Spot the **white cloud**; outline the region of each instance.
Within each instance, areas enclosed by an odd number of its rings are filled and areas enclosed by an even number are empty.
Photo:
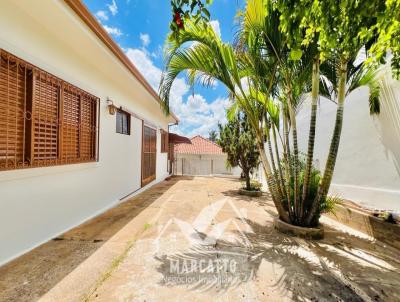
[[[116,27],[112,27],[105,25],[103,25],[104,28],[107,32],[108,33],[117,37],[121,36],[122,35],[122,31],[118,28]]]
[[[116,0],[112,0],[112,3],[108,4],[107,5],[108,8],[113,16],[115,16],[118,12],[118,7],[115,1]]]
[[[161,45],[158,45],[157,49],[155,50],[151,53],[151,57],[155,58],[159,58],[163,56],[163,49]]]
[[[220,24],[218,20],[212,20],[209,22],[210,24],[217,36],[221,37],[221,35]]]
[[[171,110],[177,115],[180,120],[180,124],[170,130],[179,134],[191,137],[199,134],[208,137],[209,131],[217,128],[218,121],[223,124],[226,123],[226,109],[229,107],[230,101],[224,98],[219,98],[209,104],[204,97],[198,94],[190,95],[185,99],[185,95],[189,92],[189,86],[183,78],[177,78],[171,90],[170,101]],[[129,48],[125,50],[126,54],[155,90],[158,91],[160,81],[162,73],[161,69],[154,65],[150,57],[151,56],[145,49],[139,49]]]
[[[99,20],[103,21],[107,21],[109,18],[107,12],[103,10],[100,10],[96,12],[95,15]]]
[[[225,124],[226,122],[226,110],[230,104],[230,100],[223,98],[218,98],[211,103],[207,103],[204,97],[198,94],[194,94],[189,96],[186,101],[181,102],[176,106],[172,106],[173,110],[178,116],[180,119],[180,126],[175,127],[173,131],[178,131],[178,133],[186,135],[190,137],[200,134],[201,135],[207,137],[210,131],[216,129],[218,123]]]
[[[151,40],[149,34],[144,34],[140,33],[140,38],[144,47],[146,47],[150,44]]]
[[[247,77],[245,77],[241,79],[241,85],[244,92],[248,92],[249,90],[249,78]],[[235,90],[237,93],[239,88],[236,85]]]
[[[160,81],[162,73],[161,69],[155,66],[149,57],[146,51],[141,49],[128,48],[126,51],[126,54],[128,57],[134,64],[147,80],[153,88],[157,91]]]

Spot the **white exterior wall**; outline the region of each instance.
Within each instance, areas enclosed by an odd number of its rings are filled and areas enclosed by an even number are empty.
[[[26,0],[10,1],[0,1],[0,48],[9,52],[100,98],[99,162],[0,172],[0,265],[117,204],[121,198],[139,189],[141,185],[141,156],[142,120],[131,117],[131,136],[116,134],[116,117],[109,115],[106,104],[107,98],[112,99],[118,106],[122,106],[146,119],[159,128],[168,129],[168,124],[174,122],[171,118],[163,115],[158,104],[149,93],[85,25],[63,1],[53,0],[41,0],[40,4],[36,1]],[[167,153],[160,154],[161,137],[158,129],[157,134],[157,178],[151,185],[167,177]],[[47,13],[42,13],[45,6]]]
[[[177,175],[234,175],[240,175],[240,172],[237,174],[237,169],[226,169],[226,161],[227,157],[226,155],[210,154],[175,154],[174,174]],[[182,174],[182,163],[184,169]]]
[[[369,113],[368,98],[368,88],[362,88],[354,92],[346,99],[343,129],[335,171],[331,187],[330,194],[357,202],[367,207],[374,208],[400,211],[400,82],[392,79],[386,69],[383,73],[383,81],[381,93],[381,115],[371,117]],[[337,105],[325,99],[321,99],[318,110],[316,140],[315,145],[315,159],[317,168],[324,169],[334,125]],[[309,128],[310,104],[306,103],[298,115],[298,130],[300,151],[306,153]],[[264,176],[260,168],[259,176],[265,184]]]

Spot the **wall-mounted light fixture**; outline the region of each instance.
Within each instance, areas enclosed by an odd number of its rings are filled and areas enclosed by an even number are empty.
[[[108,99],[107,100],[107,104],[110,116],[111,115],[115,115],[116,109],[115,105],[114,105],[112,100]]]

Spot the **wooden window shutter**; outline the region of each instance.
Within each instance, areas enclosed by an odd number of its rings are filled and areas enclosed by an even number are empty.
[[[168,132],[163,130],[161,130],[161,152],[164,153],[168,152],[168,143],[169,145],[168,136]]]
[[[155,179],[156,165],[156,150],[157,152],[156,145],[157,147],[156,141],[157,135],[156,130],[152,129],[151,129],[150,133],[151,137],[151,145],[150,168],[150,176],[154,176]]]
[[[30,102],[29,88],[32,82],[32,70],[26,64],[15,57],[1,50],[0,51],[1,62],[0,65],[0,169],[14,169],[28,165],[30,146],[28,139],[30,132],[30,122],[31,116],[27,109]]]
[[[37,166],[46,165],[52,165],[56,164],[58,157],[59,125],[59,112],[60,90],[60,81],[46,73],[40,71],[34,73],[33,94],[33,100],[32,105],[33,117],[33,165]]]
[[[156,147],[157,139],[157,131],[144,125],[143,129],[142,164],[142,186],[146,185],[152,181],[156,178],[156,161],[157,151]]]
[[[96,98],[86,94],[82,94],[81,111],[81,133],[80,156],[80,160],[94,160],[96,157],[96,116],[97,102]]]
[[[166,130],[164,133],[164,152],[168,152],[169,140],[169,134]]]
[[[62,131],[62,148],[61,159],[66,162],[72,162],[77,161],[79,157],[80,129],[80,122],[81,118],[80,113],[81,100],[81,96],[78,90],[74,87],[68,84],[64,84],[63,91],[63,102]]]
[[[99,99],[72,85],[0,49],[0,170],[6,170],[29,167],[37,167],[70,163],[95,161],[98,157],[98,108]]]

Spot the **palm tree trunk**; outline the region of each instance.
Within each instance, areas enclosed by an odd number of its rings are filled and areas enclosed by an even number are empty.
[[[319,91],[319,54],[314,60],[313,64],[312,83],[312,102],[310,124],[308,143],[307,159],[305,171],[304,173],[302,199],[300,209],[300,221],[304,215],[304,205],[307,200],[308,195],[309,191],[309,186],[311,174],[313,160],[315,140],[316,124],[317,110],[317,106]]]
[[[324,175],[318,190],[317,195],[313,203],[313,205],[307,217],[306,222],[309,226],[315,219],[319,212],[320,205],[322,200],[326,198],[329,190],[336,162],[340,141],[343,122],[344,106],[345,94],[346,90],[347,72],[347,61],[343,60],[342,59],[339,69],[338,105],[337,109],[335,126],[332,138],[329,152],[324,172]]]
[[[275,184],[276,182],[277,188],[277,192],[280,194],[276,197],[281,200],[284,195],[281,184],[278,174],[278,171],[276,167],[275,160],[273,152],[271,139],[270,134],[270,130],[268,130],[267,139],[269,152],[271,163],[274,174],[273,173]],[[267,122],[267,128],[269,129],[271,127],[271,123]],[[279,161],[278,164],[279,166]]]
[[[287,194],[285,186],[285,182],[283,176],[281,161],[279,153],[277,139],[275,127],[276,126],[272,125],[272,130],[274,142],[275,152],[276,155],[278,168],[280,180],[280,184],[282,188],[282,196],[284,196]]]
[[[299,217],[299,191],[299,159],[298,155],[299,153],[298,149],[297,126],[295,113],[293,109],[293,105],[291,91],[289,88],[289,93],[288,97],[289,101],[288,107],[289,111],[289,115],[292,128],[293,149],[294,165],[293,163],[294,173],[294,207],[295,217],[297,221]]]
[[[285,180],[283,176],[282,166],[281,159],[279,153],[276,132],[275,127],[273,124],[272,129],[274,142],[276,157],[277,159],[279,172],[280,182],[282,190],[282,197],[286,196],[287,200],[287,204],[288,212],[290,221],[292,217],[292,213],[289,201],[290,201],[290,193],[288,185],[289,185],[289,182],[285,182]]]
[[[282,204],[282,200],[277,199],[276,194],[276,188],[274,180],[271,172],[271,168],[265,152],[264,144],[263,143],[262,136],[259,132],[257,135],[257,143],[264,172],[267,181],[268,187],[271,193],[274,204],[278,212],[279,218],[283,221],[289,223],[290,223],[289,219],[288,214],[284,209]]]
[[[285,111],[283,108],[283,119],[284,137],[285,141],[284,150],[285,174],[286,180],[286,187],[288,199],[287,201],[288,203],[288,208],[289,214],[291,221],[294,221],[294,215],[292,206],[291,195],[291,181],[292,171],[290,146],[289,129],[287,118],[287,116]]]

